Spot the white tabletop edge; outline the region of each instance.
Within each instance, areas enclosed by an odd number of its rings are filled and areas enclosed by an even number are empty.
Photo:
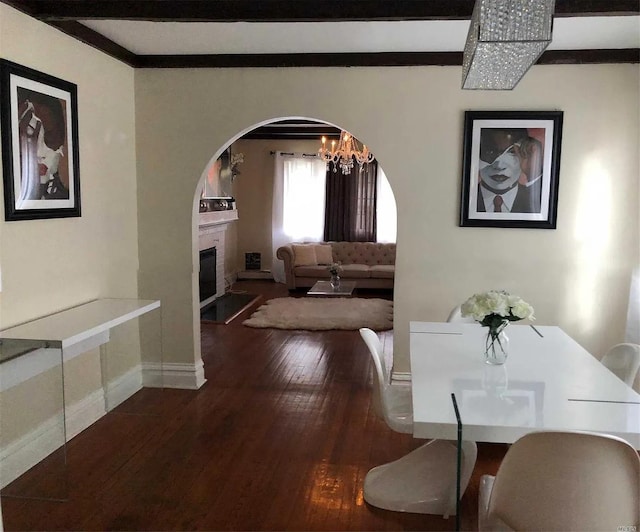
[[[39,340],[49,342],[54,346],[68,347],[160,307],[160,300],[152,300],[104,298],[90,301],[32,321],[0,331],[0,339]],[[85,321],[76,326],[70,320]]]

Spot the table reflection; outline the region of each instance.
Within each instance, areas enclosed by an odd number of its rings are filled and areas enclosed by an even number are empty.
[[[482,424],[489,417],[499,424],[507,426],[519,426],[526,427],[542,425],[545,384],[541,382],[516,380],[509,381],[507,366],[503,365],[499,366],[487,366],[483,370],[482,377],[477,379],[453,379],[453,388],[458,400],[463,424]]]

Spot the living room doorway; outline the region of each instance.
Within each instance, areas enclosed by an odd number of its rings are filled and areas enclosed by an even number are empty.
[[[339,140],[341,130],[334,126],[317,120],[284,118],[260,124],[240,134],[214,156],[203,173],[195,197],[198,207],[194,214],[193,230],[194,238],[194,259],[204,245],[210,245],[213,238],[224,248],[217,250],[220,291],[216,297],[228,293],[236,280],[273,278],[272,265],[274,256],[273,233],[273,180],[277,154],[299,154],[303,157],[316,157],[323,136],[330,142]],[[377,224],[381,241],[395,241],[397,214],[392,190],[383,169],[379,166],[379,173],[382,177],[377,201],[384,204],[384,208],[379,210],[393,214]],[[223,180],[228,176],[228,187],[225,197],[208,198],[203,194],[213,175]],[[194,261],[194,272],[199,267]],[[211,201],[203,203],[203,198]]]

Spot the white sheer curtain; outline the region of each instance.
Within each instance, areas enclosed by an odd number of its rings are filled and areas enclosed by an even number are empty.
[[[379,164],[377,174],[377,208],[376,212],[377,220],[377,242],[388,242],[395,243],[397,232],[397,209],[395,199],[390,185],[383,170]]]
[[[272,241],[273,251],[272,274],[276,282],[285,282],[283,263],[275,254],[278,247],[296,241],[322,241],[324,228],[325,190],[326,164],[319,157],[301,154],[288,154],[276,151],[274,158],[274,172]]]

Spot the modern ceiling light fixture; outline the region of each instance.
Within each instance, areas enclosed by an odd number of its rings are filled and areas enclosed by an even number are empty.
[[[322,144],[317,154],[328,163],[333,161],[334,165],[334,172],[340,167],[343,174],[349,174],[354,167],[354,161],[357,162],[360,168],[365,164],[373,161],[374,156],[363,143],[362,149],[359,148],[358,141],[349,133],[343,130],[340,135],[337,145],[335,140],[331,141],[331,146],[329,149],[326,144],[326,137],[323,136],[321,140]]]
[[[464,50],[462,84],[462,89],[512,90],[528,70],[537,60],[551,41],[555,0],[476,0]]]

